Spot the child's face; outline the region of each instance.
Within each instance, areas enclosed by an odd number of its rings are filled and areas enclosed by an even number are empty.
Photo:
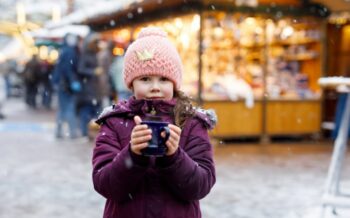
[[[132,85],[133,92],[136,99],[160,100],[171,100],[173,97],[174,84],[171,81],[165,77],[157,76],[142,76],[133,80]]]

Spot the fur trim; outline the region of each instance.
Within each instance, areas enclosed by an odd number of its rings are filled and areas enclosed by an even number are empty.
[[[105,107],[98,117],[98,119],[96,120],[98,120],[106,115],[110,113],[114,110],[114,105],[109,106]]]
[[[218,120],[217,117],[216,113],[214,109],[209,109],[195,108],[196,113],[198,116],[199,117],[206,122],[207,126],[209,129],[213,129],[216,125]]]

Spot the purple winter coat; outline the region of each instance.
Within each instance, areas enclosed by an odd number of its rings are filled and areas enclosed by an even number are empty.
[[[174,155],[156,158],[137,155],[130,151],[130,135],[135,124],[132,118],[136,115],[140,115],[142,120],[152,107],[164,121],[174,123],[172,116],[171,116],[176,100],[166,101],[158,100],[154,101],[142,100],[136,100],[132,96],[129,100],[115,105],[108,111],[103,113],[97,121],[100,125],[100,131],[96,139],[96,146],[93,152],[93,181],[95,190],[107,199],[103,218],[110,218],[197,218],[201,216],[199,201],[209,193],[216,181],[212,147],[206,130],[214,125],[205,113],[197,111],[195,116],[187,121],[182,131],[178,150]]]

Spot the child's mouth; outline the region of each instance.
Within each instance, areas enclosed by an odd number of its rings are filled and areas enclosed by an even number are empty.
[[[162,100],[164,98],[160,97],[150,97],[146,99],[153,100]]]

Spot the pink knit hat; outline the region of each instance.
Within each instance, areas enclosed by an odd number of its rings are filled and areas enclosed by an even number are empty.
[[[166,77],[172,81],[176,90],[180,89],[182,78],[182,65],[180,57],[174,45],[169,40],[167,37],[167,33],[159,28],[153,27],[149,27],[147,28],[143,28],[139,34],[137,39],[129,46],[126,52],[124,62],[124,68],[123,72],[124,76],[124,81],[128,88],[131,88],[132,82],[134,79],[140,76],[144,76],[157,75]]]

